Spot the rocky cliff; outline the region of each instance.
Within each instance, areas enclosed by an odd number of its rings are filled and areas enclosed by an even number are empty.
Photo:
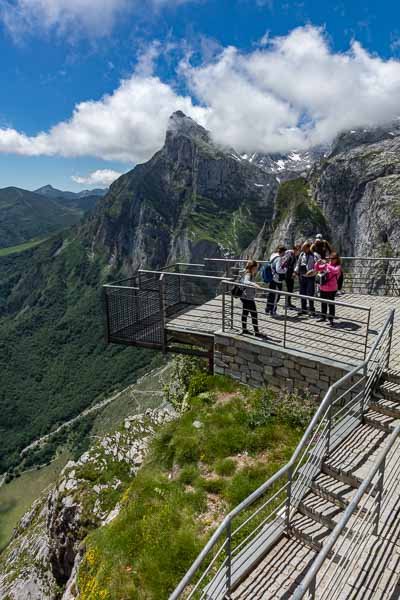
[[[205,256],[219,256],[226,252],[239,254],[251,243],[265,223],[271,222],[278,183],[275,177],[235,154],[214,144],[208,132],[182,113],[177,111],[170,119],[164,147],[147,163],[140,165],[120,178],[112,185],[109,193],[98,205],[95,215],[86,223],[82,235],[91,240],[92,252],[104,252],[112,265],[129,271],[141,266],[155,267],[179,260],[197,262]]]
[[[309,173],[299,178],[281,183],[276,199],[271,233],[262,230],[249,250],[251,254],[259,256],[269,252],[279,241],[289,244],[312,237],[319,232],[329,239],[341,254],[349,256],[384,256],[393,257],[399,255],[400,221],[400,130],[392,125],[385,128],[347,132],[340,135],[333,143],[329,153],[314,163]]]

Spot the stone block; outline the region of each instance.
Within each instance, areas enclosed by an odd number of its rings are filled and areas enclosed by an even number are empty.
[[[225,375],[226,373],[225,368],[216,364],[214,364],[214,373],[220,375]]]
[[[275,376],[286,378],[289,376],[289,371],[287,367],[279,367],[275,369]]]
[[[265,366],[263,372],[265,377],[270,377],[274,375],[274,370],[272,366]]]
[[[300,372],[306,379],[307,380],[316,381],[318,378],[318,374],[315,369],[304,367],[302,367],[300,371]]]

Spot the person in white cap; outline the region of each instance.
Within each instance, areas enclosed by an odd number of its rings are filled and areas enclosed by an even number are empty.
[[[322,234],[318,233],[315,238],[315,241],[313,245],[312,249],[321,259],[325,260],[331,255],[332,249],[328,241],[323,238]]]

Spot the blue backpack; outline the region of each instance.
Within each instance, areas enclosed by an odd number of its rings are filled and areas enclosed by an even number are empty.
[[[271,261],[266,261],[266,262],[262,268],[261,273],[261,277],[264,283],[269,284],[273,281],[273,274],[272,265]]]

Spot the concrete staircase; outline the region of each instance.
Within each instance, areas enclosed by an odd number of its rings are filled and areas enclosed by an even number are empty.
[[[311,489],[299,504],[296,512],[291,518],[289,531],[268,553],[253,571],[232,594],[231,598],[236,600],[266,600],[270,598],[289,599],[307,572],[318,552],[322,549],[324,542],[336,525],[361,483],[365,479],[392,429],[400,421],[400,371],[386,370],[383,376],[382,381],[365,413],[365,419],[323,462],[320,474],[314,479]],[[382,596],[376,587],[376,593],[371,589],[366,597],[376,600],[381,600]]]

